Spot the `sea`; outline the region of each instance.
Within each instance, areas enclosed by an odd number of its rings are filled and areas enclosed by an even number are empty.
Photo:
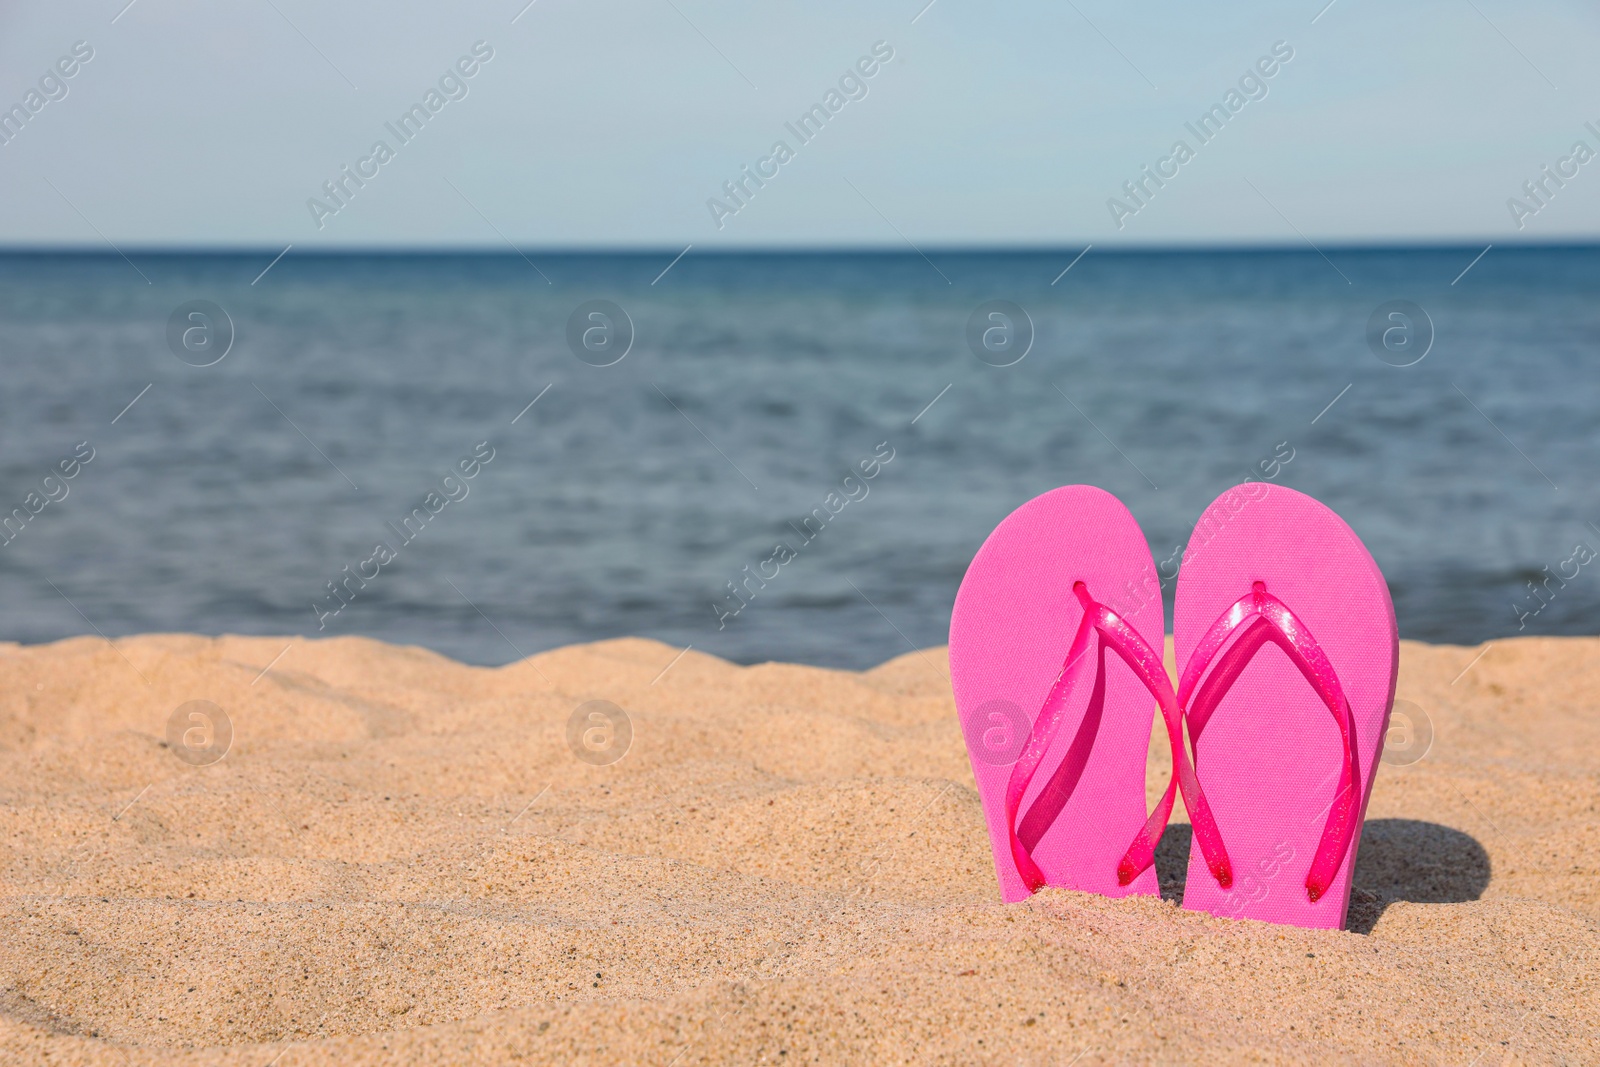
[[[268,249],[223,254],[11,252],[0,264],[0,639],[23,643],[156,632],[373,637],[491,666],[573,642],[639,635],[747,663],[776,659],[858,670],[946,640],[953,599],[967,564],[992,527],[1028,498],[1066,483],[1097,484],[1122,498],[1145,529],[1169,601],[1189,529],[1211,499],[1246,478],[1289,485],[1327,502],[1360,534],[1389,580],[1402,638],[1470,645],[1516,634],[1600,634],[1600,248],[1459,247],[1107,252],[1102,250],[688,253],[316,254]]]

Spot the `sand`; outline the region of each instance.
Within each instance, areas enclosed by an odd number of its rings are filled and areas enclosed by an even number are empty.
[[[939,648],[908,654],[862,674],[771,663],[747,668],[637,638],[570,647],[497,669],[468,667],[426,651],[367,641],[159,636],[0,647],[0,895],[0,1062],[70,1064],[697,1063],[924,1063],[1091,1064],[1137,1062],[1600,1063],[1600,639],[1517,639],[1478,649],[1403,644],[1399,693],[1428,711],[1436,739],[1419,763],[1381,768],[1356,873],[1351,932],[1315,932],[1188,913],[1176,906],[1188,827],[1171,830],[1160,855],[1166,899],[1115,901],[1053,888],[1020,905],[1002,906]],[[578,703],[600,697],[630,712],[632,748],[610,766],[581,762],[567,745],[566,722]],[[165,739],[173,709],[195,698],[215,701],[233,723],[232,748],[211,766],[190,766]],[[1166,782],[1159,746],[1151,756],[1151,800]]]

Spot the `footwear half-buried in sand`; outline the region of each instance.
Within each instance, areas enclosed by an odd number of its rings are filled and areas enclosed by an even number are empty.
[[[1361,830],[1394,695],[1398,662],[1396,622],[1385,579],[1357,535],[1322,503],[1286,487],[1254,483],[1226,493],[1204,512],[1178,577],[1173,635],[1180,678],[1178,697],[1186,715],[1197,773],[1234,867],[1234,884],[1219,884],[1193,849],[1184,896],[1184,908],[1316,928],[1343,928]]]
[[[1177,782],[1216,876],[1226,882],[1230,874],[1181,741],[1181,715],[1162,663],[1163,608],[1152,557],[1138,524],[1115,496],[1091,486],[1066,486],[1032,499],[1003,520],[979,549],[960,587],[951,618],[950,661],[953,690],[982,803],[1004,900],[1014,903],[1047,884],[1115,896],[1158,893],[1152,855],[1174,803],[1171,790],[1148,820],[1145,811],[1145,763],[1152,723],[1151,702],[1158,704],[1174,751]]]
[[[1066,486],[1029,501],[1002,522],[979,550],[961,585],[952,615],[950,658],[953,691],[984,810],[1003,898],[1013,903],[1049,884],[1115,896],[1156,893],[1153,855],[1181,789],[1194,834],[1183,906],[1219,915],[1320,928],[1343,928],[1362,823],[1394,693],[1399,646],[1385,579],[1356,535],[1325,505],[1287,488],[1254,483],[1226,493],[1203,514],[1180,574],[1174,624],[1180,683],[1175,694],[1161,662],[1162,606],[1149,549],[1137,524],[1117,498],[1090,486]],[[1152,698],[1160,710],[1173,757],[1174,776],[1154,811],[1146,819],[1144,765]]]

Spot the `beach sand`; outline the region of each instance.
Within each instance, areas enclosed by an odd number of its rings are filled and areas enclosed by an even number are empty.
[[[1052,888],[1019,905],[1002,906],[940,649],[913,652],[862,674],[772,663],[748,668],[638,638],[565,648],[497,669],[468,667],[426,651],[352,638],[322,640],[157,635],[0,648],[1,873],[0,1062],[70,1064],[645,1063],[918,1063],[1091,1064],[1135,1062],[1600,1063],[1600,639],[1508,639],[1483,650],[1403,643],[1399,695],[1427,710],[1436,739],[1417,764],[1381,767],[1360,852],[1350,932],[1308,931],[1184,912],[1170,899],[1111,900]],[[580,701],[612,700],[632,717],[631,750],[607,767],[579,761],[567,744],[567,720]],[[174,708],[198,698],[225,708],[235,735],[225,759],[201,768],[182,762],[165,738]],[[1177,895],[1188,833],[1170,830],[1160,856],[1167,897]],[[1166,760],[1152,747],[1150,800],[1165,786]]]

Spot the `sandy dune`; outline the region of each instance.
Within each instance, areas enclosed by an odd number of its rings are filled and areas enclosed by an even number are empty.
[[[1033,1063],[1210,1062],[1597,1063],[1600,1043],[1600,638],[1499,641],[1453,685],[1480,650],[1404,644],[1399,694],[1430,712],[1436,740],[1420,763],[1381,769],[1362,846],[1350,933],[1311,932],[1188,914],[1166,899],[1118,902],[1052,889],[1019,906],[1001,906],[939,649],[909,654],[861,675],[777,664],[745,668],[641,639],[567,648],[499,669],[469,668],[428,652],[357,639],[297,641],[262,675],[288,639],[153,636],[0,648],[0,894],[0,1061],[55,1064],[698,1063]],[[565,729],[574,707],[601,697],[631,713],[633,745],[620,762],[596,767],[573,756]],[[195,698],[215,701],[233,722],[232,749],[211,766],[189,766],[165,739],[173,710]],[[1170,831],[1159,861],[1176,898],[1187,833]],[[1159,749],[1149,782],[1152,801],[1166,780]]]

